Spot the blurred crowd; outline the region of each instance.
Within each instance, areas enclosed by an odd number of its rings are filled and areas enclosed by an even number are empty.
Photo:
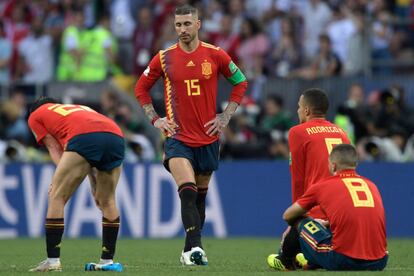
[[[352,143],[356,145],[361,161],[382,161],[399,162],[414,161],[414,106],[408,106],[405,97],[405,90],[396,84],[381,90],[366,91],[362,85],[355,83],[350,86],[347,100],[335,108],[335,116],[331,120],[346,131]],[[229,126],[222,135],[223,144],[221,155],[223,159],[241,159],[245,158],[254,159],[289,159],[289,151],[287,143],[288,132],[291,127],[297,123],[297,113],[286,109],[282,98],[277,95],[268,95],[261,106],[246,101],[232,119]]]
[[[360,84],[355,83],[349,86],[348,99],[338,106],[330,106],[336,111],[334,116],[330,119],[346,131],[351,141],[357,147],[361,161],[384,161],[399,162],[414,161],[414,107],[408,105],[405,96],[405,91],[401,86],[393,85],[380,90],[368,91]],[[270,94],[260,102],[256,102],[250,97],[245,97],[241,105],[233,117],[228,126],[221,135],[221,159],[226,160],[249,159],[263,159],[272,160],[289,158],[289,150],[287,140],[288,132],[291,127],[298,123],[296,111],[286,108],[282,97],[276,94]],[[137,107],[131,104],[130,99],[113,89],[108,88],[101,92],[99,102],[90,106],[111,118],[118,123],[123,130],[127,143],[126,162],[146,161],[161,161],[164,137],[148,123],[144,115],[137,112]],[[33,137],[26,123],[29,104],[24,91],[15,88],[11,93],[10,99],[1,104],[0,113],[0,161],[11,161],[38,162],[49,161],[48,153],[44,149],[37,147]],[[153,102],[163,116],[162,99]],[[83,104],[81,99],[74,102]]]
[[[313,78],[340,75],[362,75],[412,72],[414,63],[414,1],[410,0],[243,0],[201,0],[197,1],[181,0],[0,0],[0,83],[19,81],[38,83],[54,80],[63,81],[99,81],[118,74],[138,75],[144,70],[152,56],[159,50],[167,47],[176,42],[173,21],[173,12],[176,4],[191,3],[199,8],[202,27],[200,34],[201,39],[221,47],[229,53],[250,79],[256,79],[263,76]]]
[[[287,159],[289,154],[287,143],[287,132],[297,121],[296,111],[286,108],[283,98],[275,94],[264,96],[254,88],[270,78],[312,79],[339,76],[363,76],[414,73],[414,0],[201,0],[197,1],[179,0],[0,0],[0,85],[10,85],[10,97],[0,104],[0,161],[47,161],[49,155],[34,147],[34,141],[26,123],[29,98],[25,90],[17,89],[14,83],[41,84],[53,81],[98,82],[116,76],[131,76],[135,80],[145,69],[152,56],[159,50],[168,47],[177,41],[173,23],[174,8],[180,4],[189,3],[198,7],[202,24],[199,37],[226,50],[249,79],[252,98],[248,96],[222,135],[222,159]],[[377,91],[367,91],[361,84],[350,85],[348,100],[338,107],[333,120],[346,130],[357,147],[363,160],[414,161],[414,114],[411,106],[406,104],[404,90],[401,86],[379,87]],[[127,162],[161,160],[163,140],[125,98],[109,88],[101,92],[100,102],[93,107],[112,118],[122,126],[128,140]],[[156,108],[162,108],[162,99],[158,99]]]

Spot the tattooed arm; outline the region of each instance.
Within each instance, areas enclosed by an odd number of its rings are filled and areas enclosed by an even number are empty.
[[[161,118],[159,116],[156,112],[151,102],[149,104],[142,105],[145,112],[145,113],[151,122],[154,126],[155,127],[159,129],[163,132],[170,136],[175,134],[175,129],[176,127],[174,123],[170,120],[165,117]]]
[[[232,116],[235,112],[238,106],[238,103],[232,101],[228,103],[228,104],[224,111],[224,112],[217,114],[215,118],[204,125],[204,127],[206,127],[210,126],[210,127],[206,132],[208,135],[213,136],[218,134],[222,132],[222,131],[228,124]]]

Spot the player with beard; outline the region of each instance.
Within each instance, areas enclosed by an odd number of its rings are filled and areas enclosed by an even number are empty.
[[[228,124],[230,119],[241,101],[247,86],[246,78],[225,51],[213,45],[200,41],[198,37],[198,32],[201,26],[197,9],[189,5],[178,6],[175,12],[174,23],[179,42],[165,50],[161,50],[152,60],[137,82],[135,90],[135,95],[152,124],[167,136],[164,147],[165,154],[164,165],[171,173],[178,187],[178,192],[181,202],[181,216],[186,235],[185,245],[180,260],[183,265],[207,265],[207,259],[201,241],[201,232],[205,219],[205,201],[212,172],[218,168],[219,150],[219,135]],[[166,117],[160,118],[153,106],[149,91],[153,85],[160,77],[164,78]],[[216,114],[217,87],[219,74],[223,75],[233,86],[228,105],[222,113]]]

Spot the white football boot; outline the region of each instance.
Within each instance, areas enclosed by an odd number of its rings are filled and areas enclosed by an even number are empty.
[[[184,266],[204,265],[208,265],[208,260],[205,251],[199,247],[193,247],[190,251],[184,252],[182,252],[180,259],[181,264]]]
[[[29,270],[31,272],[48,272],[55,271],[59,272],[62,271],[62,267],[59,259],[55,262],[51,262],[47,259],[38,264],[37,266]]]

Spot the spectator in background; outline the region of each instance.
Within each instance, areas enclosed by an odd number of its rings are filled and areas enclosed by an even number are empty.
[[[156,35],[154,25],[152,9],[148,6],[143,6],[138,10],[137,15],[137,22],[133,37],[134,59],[133,57],[134,65],[134,75],[141,75],[147,66],[153,54],[153,49]]]
[[[83,52],[82,47],[81,37],[81,33],[83,29],[83,25],[84,21],[83,11],[79,9],[73,9],[71,12],[74,14],[70,23],[63,33],[61,43],[61,49],[57,71],[57,79],[60,81],[68,81],[75,80],[79,72],[81,64]]]
[[[243,22],[241,34],[241,43],[239,48],[237,52],[242,70],[245,72],[247,79],[252,79],[258,75],[262,75],[262,70],[264,63],[265,56],[268,52],[270,47],[270,43],[268,38],[266,36],[262,31],[258,23],[255,19],[249,18]]]
[[[270,9],[268,10],[264,13],[261,21],[265,30],[266,34],[269,39],[271,44],[274,45],[278,43],[280,41],[281,37],[281,23],[282,19],[286,16],[284,12],[278,9],[276,2],[273,2]]]
[[[320,77],[328,77],[337,75],[341,74],[342,64],[339,58],[332,49],[331,43],[330,39],[328,35],[322,34],[319,38],[320,47],[319,48],[319,53],[314,59],[309,67],[302,68],[294,71],[290,74],[290,77],[299,77],[308,79],[312,79]]]
[[[280,40],[272,52],[270,58],[270,62],[269,71],[274,75],[280,77],[284,77],[288,76],[291,71],[299,67],[301,60],[301,48],[295,34],[296,32],[294,26],[293,19],[286,17],[282,19],[281,26],[281,38]]]
[[[60,44],[61,36],[65,27],[64,22],[63,5],[59,2],[49,1],[48,6],[47,14],[45,15],[45,19],[44,24],[45,32],[49,34],[52,38],[53,54],[53,59],[54,63],[53,67],[55,71],[56,70],[59,58],[59,48]]]
[[[174,16],[170,16],[165,19],[164,25],[161,29],[161,33],[157,40],[156,39],[155,47],[154,47],[156,51],[158,51],[162,49],[166,49],[176,43],[177,39],[175,34],[174,25]]]
[[[204,35],[200,39],[204,40],[209,37],[213,34],[218,34],[221,28],[221,21],[223,14],[223,10],[222,6],[220,2],[216,0],[209,0],[203,10],[200,6],[199,11],[205,10],[201,16],[203,20],[203,29],[201,33],[200,31],[200,35]]]
[[[361,161],[378,161],[399,162],[403,162],[403,155],[399,147],[394,142],[391,138],[387,137],[380,138],[382,137],[372,136],[374,137],[367,137],[358,142],[357,146],[357,150]]]
[[[11,20],[15,11],[15,10],[19,9],[23,11],[23,22],[30,24],[35,16],[35,12],[31,3],[33,1],[29,0],[7,0],[5,4],[2,11],[1,16],[1,18],[4,18],[6,20]]]
[[[391,61],[390,45],[393,35],[393,31],[390,25],[391,18],[389,13],[386,11],[380,11],[376,17],[372,25],[372,36],[371,41],[373,64],[373,69],[374,73],[379,74],[386,74],[390,72],[390,66],[389,62]]]
[[[101,113],[110,118],[113,120],[115,119],[117,111],[117,108],[119,104],[119,98],[118,94],[114,91],[113,91],[108,88],[104,90],[101,94],[100,99],[100,107]]]
[[[292,119],[289,113],[285,111],[283,107],[284,105],[283,100],[280,96],[276,95],[269,95],[265,100],[263,107],[264,114],[260,120],[259,124],[261,131],[267,133],[271,136],[277,136],[277,138],[281,138],[285,137],[287,132],[294,124]]]
[[[374,120],[374,128],[379,135],[377,136],[388,136],[395,132],[399,132],[403,130],[408,130],[409,133],[414,133],[414,122],[411,114],[405,110],[400,107],[399,100],[399,95],[391,88],[383,91],[380,96],[381,109]]]
[[[342,128],[347,132],[349,137],[352,142],[358,142],[362,138],[368,135],[366,124],[367,124],[367,107],[364,100],[365,96],[363,87],[359,84],[353,84],[350,88],[348,94],[348,99],[342,104],[338,107],[338,111],[335,117],[335,123]],[[342,116],[342,122],[346,118],[352,126],[348,127],[340,122]]]
[[[268,156],[266,157],[279,159],[282,158],[286,159],[289,155],[289,149],[287,143],[288,130],[294,125],[293,121],[290,114],[284,110],[284,104],[283,100],[280,96],[276,95],[269,95],[266,99],[263,106],[264,115],[262,117],[259,121],[259,131],[260,135],[258,135],[260,140],[267,140]]]
[[[52,38],[44,32],[43,19],[36,17],[31,27],[31,32],[29,36],[22,40],[18,47],[19,55],[19,61],[17,69],[17,75],[22,77],[22,81],[29,83],[45,83],[51,81],[53,77],[53,63],[52,42]]]
[[[9,20],[6,16],[4,23],[5,23],[5,30],[7,38],[12,42],[12,54],[10,62],[10,66],[11,80],[15,80],[17,66],[18,60],[18,44],[29,34],[30,30],[30,25],[26,22],[27,18],[26,6],[23,4],[16,3],[12,11],[11,17]]]
[[[309,0],[305,6],[303,15],[304,31],[304,39],[303,43],[306,60],[312,60],[318,51],[319,41],[319,36],[326,31],[325,28],[331,19],[332,13],[328,5],[324,2],[320,0]]]
[[[12,91],[10,99],[7,101],[2,103],[0,110],[1,124],[0,139],[14,139],[24,144],[28,143],[31,137],[26,121],[26,97],[23,91],[17,90]]]
[[[129,103],[122,102],[118,102],[115,118],[114,118],[116,123],[120,126],[124,133],[128,134],[128,133],[132,132],[137,133],[135,132],[140,132],[144,129],[143,128],[142,124],[138,121],[136,114],[133,109]]]
[[[135,23],[131,11],[131,0],[113,0],[110,6],[111,22],[110,24],[113,35],[117,38],[119,45],[119,52],[123,54],[120,57],[120,64],[123,71],[128,74],[131,74],[133,71],[134,62],[131,62],[133,55],[133,51],[132,38],[135,27]]]
[[[3,21],[0,21],[0,84],[7,84],[10,80],[10,68],[9,66],[12,54],[12,45],[8,39],[6,38],[5,33]]]
[[[233,19],[229,14],[224,14],[221,19],[220,24],[220,28],[219,33],[210,35],[209,41],[213,44],[219,47],[228,53],[234,62],[237,64],[239,63],[237,53],[240,43],[240,39],[239,34],[232,32],[232,25]]]
[[[244,2],[243,0],[230,0],[228,3],[228,11],[232,18],[232,33],[236,34],[240,34],[241,33],[242,25],[245,19],[245,15]]]
[[[353,18],[356,30],[348,40],[347,55],[347,59],[344,64],[344,75],[369,75],[371,71],[371,48],[370,33],[368,29],[369,24],[365,18],[365,14],[360,10],[358,10],[353,13]]]
[[[110,75],[115,75],[121,72],[117,65],[118,44],[110,29],[110,21],[109,14],[103,13],[99,17],[97,26],[91,30],[86,31],[90,38],[89,45],[85,45],[87,52],[83,66],[88,70],[84,72],[87,76],[86,81],[101,81],[105,79]]]
[[[332,21],[327,27],[327,33],[330,39],[332,46],[333,51],[337,54],[339,58],[342,63],[347,60],[347,51],[349,40],[356,30],[356,27],[350,16],[350,11],[346,10],[345,6],[335,6],[333,9],[333,14]]]

